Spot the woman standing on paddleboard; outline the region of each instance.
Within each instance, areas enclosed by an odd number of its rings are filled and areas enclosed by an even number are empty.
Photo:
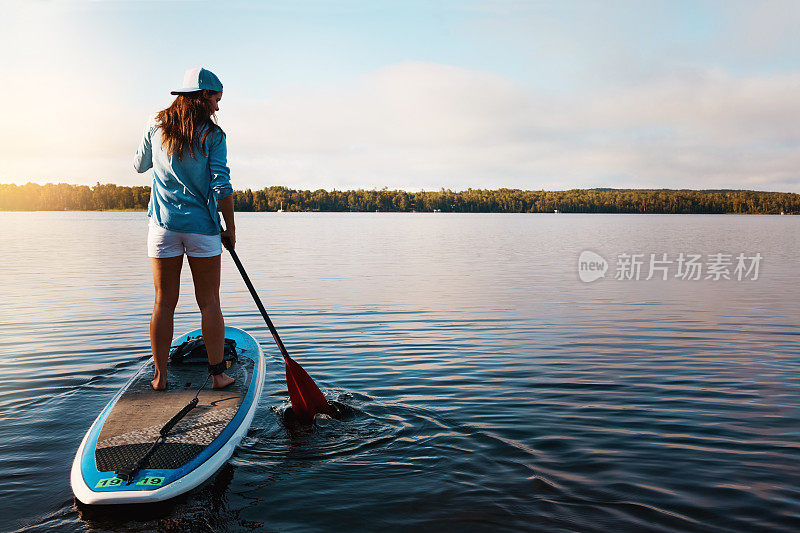
[[[167,387],[167,364],[173,331],[174,311],[178,301],[181,269],[185,252],[192,274],[196,299],[201,312],[203,337],[207,350],[214,388],[223,388],[235,380],[225,374],[223,361],[225,328],[220,306],[219,291],[222,247],[221,236],[230,240],[230,246],[235,246],[234,205],[227,158],[226,136],[215,122],[223,87],[218,77],[209,70],[198,68],[186,71],[182,88],[171,92],[176,97],[173,103],[149,120],[134,159],[134,167],[140,174],[153,167],[153,182],[148,212],[149,221],[148,248],[155,288],[155,302],[150,324],[151,347],[155,363],[155,372],[152,387],[159,391]],[[226,230],[221,232],[217,209],[222,212]]]

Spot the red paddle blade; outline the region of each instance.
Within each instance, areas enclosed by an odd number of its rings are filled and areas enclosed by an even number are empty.
[[[314,415],[318,413],[332,415],[332,411],[330,406],[319,388],[312,379],[301,366],[288,356],[285,356],[286,380],[291,403],[295,415],[302,419],[313,420]]]

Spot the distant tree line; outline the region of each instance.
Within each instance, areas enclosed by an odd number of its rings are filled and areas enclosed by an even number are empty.
[[[234,191],[236,211],[322,211],[463,212],[530,213],[559,211],[566,213],[660,213],[669,214],[708,213],[763,214],[800,213],[800,194],[739,190],[710,190],[576,189],[561,191],[506,189],[489,190],[471,189],[456,192],[449,190],[410,192],[395,190],[295,190],[276,185],[259,190]],[[0,210],[146,210],[151,187],[141,186],[130,187],[99,183],[93,187],[65,184],[0,184]]]
[[[83,211],[100,210],[146,210],[150,196],[150,186],[136,186],[130,187],[99,183],[92,187],[83,185],[57,184],[42,185],[29,183],[21,186],[10,184],[0,184],[0,210],[79,210]]]

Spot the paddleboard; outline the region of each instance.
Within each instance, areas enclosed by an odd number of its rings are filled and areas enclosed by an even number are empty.
[[[159,435],[159,431],[170,419],[190,402],[208,375],[207,364],[168,364],[168,385],[166,391],[153,391],[150,384],[153,374],[153,359],[143,364],[138,371],[107,404],[87,432],[78,449],[71,469],[71,485],[76,498],[86,504],[115,504],[163,501],[191,490],[206,480],[225,464],[250,427],[263,386],[265,367],[265,357],[257,341],[245,331],[234,327],[225,327],[225,337],[236,342],[238,362],[225,372],[237,381],[223,390],[212,390],[211,379],[198,395],[198,404],[171,429],[167,436],[130,480],[122,480],[115,472],[132,464],[145,455]],[[176,338],[172,343],[173,347],[201,334],[199,328]]]

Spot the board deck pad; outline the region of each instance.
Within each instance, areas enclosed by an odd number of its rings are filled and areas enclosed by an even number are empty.
[[[98,471],[114,471],[128,467],[144,455],[158,437],[160,429],[179,411],[189,403],[208,375],[207,364],[185,363],[168,365],[168,383],[166,391],[154,391],[151,386],[152,372],[142,372],[118,400],[109,414],[99,434],[95,451],[95,462]],[[241,357],[226,373],[237,380],[223,390],[212,390],[210,379],[198,396],[199,403],[169,433],[166,439],[143,465],[142,469],[176,469],[193,459],[217,438],[236,414],[249,387],[255,363],[247,357]]]

